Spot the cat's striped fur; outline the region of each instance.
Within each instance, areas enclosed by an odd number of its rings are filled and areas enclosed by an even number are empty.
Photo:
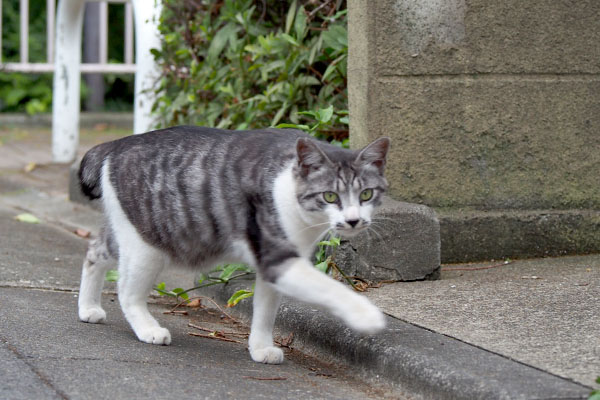
[[[125,138],[93,147],[83,158],[79,172],[82,191],[90,198],[101,198],[107,222],[98,238],[91,242],[84,264],[79,301],[79,318],[86,322],[102,322],[106,316],[100,305],[100,295],[104,274],[111,258],[119,261],[119,300],[125,316],[140,340],[157,344],[170,344],[170,335],[148,312],[145,299],[159,272],[165,267],[176,265],[207,269],[217,264],[237,262],[249,264],[257,269],[252,330],[249,342],[251,357],[258,362],[279,363],[284,359],[281,350],[273,346],[271,332],[281,293],[323,306],[356,330],[370,332],[377,331],[385,325],[383,315],[368,300],[314,269],[310,263],[316,242],[331,228],[350,236],[367,228],[387,186],[383,173],[389,142],[387,138],[379,139],[360,151],[350,151],[318,141],[298,131],[273,129],[250,131],[232,131],[195,127],[176,127]]]

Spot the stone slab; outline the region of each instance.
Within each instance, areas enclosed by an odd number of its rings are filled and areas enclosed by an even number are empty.
[[[398,202],[390,198],[386,198],[376,216],[370,229],[366,232],[352,238],[343,239],[340,246],[336,251],[334,260],[347,276],[355,275],[370,281],[435,279],[439,276],[440,258],[440,226],[435,212],[430,208],[420,205]]]

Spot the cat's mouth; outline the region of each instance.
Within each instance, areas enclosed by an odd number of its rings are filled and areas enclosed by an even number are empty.
[[[338,223],[334,226],[337,233],[344,237],[353,237],[364,231],[368,228],[369,224],[368,222],[361,221],[355,222],[353,221],[349,223],[348,222],[344,223]]]

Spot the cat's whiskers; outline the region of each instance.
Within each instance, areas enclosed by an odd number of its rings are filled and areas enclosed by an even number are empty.
[[[314,248],[315,248],[320,241],[325,241],[330,240],[333,235],[333,230],[329,230],[320,235],[312,242],[311,247]]]
[[[376,235],[377,235],[378,240],[379,240],[383,241],[383,237],[382,237],[381,233],[376,230],[374,224],[372,224],[367,228],[367,232],[372,232]]]
[[[299,230],[298,233],[301,233],[308,229],[309,229],[324,225],[330,225],[330,222],[323,222],[325,223],[320,223],[307,226]]]

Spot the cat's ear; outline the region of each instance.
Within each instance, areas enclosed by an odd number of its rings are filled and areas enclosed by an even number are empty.
[[[298,165],[301,176],[306,177],[311,170],[315,170],[326,163],[331,161],[328,158],[314,141],[307,138],[300,137],[296,143],[296,149]]]
[[[386,158],[390,145],[390,139],[387,137],[383,137],[374,141],[361,150],[357,156],[355,162],[355,164],[363,166],[372,165],[378,168],[379,172],[383,174],[384,169],[386,162]]]

